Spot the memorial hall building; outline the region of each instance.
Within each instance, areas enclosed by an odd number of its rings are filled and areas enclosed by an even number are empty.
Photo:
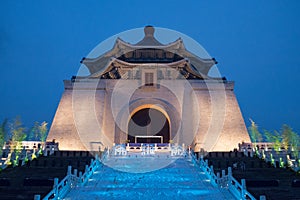
[[[222,77],[213,77],[208,73],[217,63],[214,58],[202,58],[190,51],[186,47],[183,39],[179,38],[173,42],[163,45],[155,36],[155,28],[147,25],[144,29],[144,38],[135,44],[128,43],[120,38],[116,39],[112,48],[104,53],[95,57],[83,58],[81,62],[90,71],[88,76],[74,76],[69,80],[64,80],[64,90],[49,132],[47,141],[55,141],[59,143],[59,150],[89,150],[96,151],[106,147],[110,148],[116,144],[176,144],[189,146],[196,151],[228,151],[238,148],[238,144],[244,142],[251,142],[234,91],[234,82]]]

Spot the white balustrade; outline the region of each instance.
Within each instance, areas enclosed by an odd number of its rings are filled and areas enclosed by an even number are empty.
[[[232,175],[232,170],[230,166],[228,169],[228,173],[226,176],[225,171],[226,170],[222,170],[222,175],[221,177],[220,173],[215,174],[214,171],[213,166],[209,167],[208,162],[208,160],[204,160],[202,155],[197,161],[196,157],[193,152],[191,153],[192,160],[195,165],[195,166],[199,166],[201,169],[207,176],[210,180],[211,182],[214,186],[227,189],[238,199],[247,200],[245,199],[255,200],[254,196],[251,195],[246,189],[246,183],[245,179],[241,179],[241,185]],[[265,200],[265,196],[260,196],[262,197],[260,198]]]
[[[182,156],[186,153],[185,151],[184,144],[181,146],[180,146],[176,144],[172,146],[171,147],[171,156]]]
[[[127,155],[127,151],[125,147],[126,146],[120,145],[115,145],[113,148],[113,152],[114,156],[126,156]]]
[[[68,165],[68,170],[67,175],[63,180],[58,183],[58,179],[56,177],[54,180],[54,184],[53,189],[42,199],[45,200],[60,199],[64,198],[69,191],[73,188],[84,185],[90,178],[96,169],[100,166],[100,162],[98,159],[98,155],[96,155],[95,160],[91,158],[91,162],[90,166],[86,165],[85,171],[83,175],[81,171],[77,177],[77,169],[74,169],[74,171],[72,174],[72,167]],[[34,199],[38,198],[39,195],[35,195]]]
[[[151,144],[142,144],[144,143],[132,145],[129,143],[127,143],[126,147],[126,151],[129,152],[139,152],[143,155],[155,154],[157,152],[170,152],[171,150],[171,145],[159,145],[156,143],[149,145]]]
[[[297,162],[300,162],[300,159],[295,158],[293,159],[290,158],[290,154],[285,151],[276,152],[274,151],[268,151],[260,150],[259,158],[265,160],[265,162],[269,162],[275,167],[277,167],[276,164],[277,161],[279,163],[279,167],[288,167],[297,172],[298,171],[300,170],[300,169]]]

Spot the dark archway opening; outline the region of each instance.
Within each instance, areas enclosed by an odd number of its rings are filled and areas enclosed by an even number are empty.
[[[170,137],[170,127],[169,122],[166,117],[163,113],[155,109],[151,108],[146,108],[140,110],[134,114],[133,115],[130,120],[128,126],[128,139],[130,143],[169,143]]]

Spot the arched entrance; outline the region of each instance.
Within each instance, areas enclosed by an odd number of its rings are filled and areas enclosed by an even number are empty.
[[[169,143],[170,139],[170,123],[167,115],[156,108],[150,107],[141,108],[131,114],[131,118],[128,124],[128,140],[132,143]]]

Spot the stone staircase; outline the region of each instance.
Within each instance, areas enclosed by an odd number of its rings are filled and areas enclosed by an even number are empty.
[[[154,154],[156,155],[141,157],[143,156],[132,155],[120,157],[111,157],[105,162],[108,166],[104,165],[97,170],[85,186],[74,188],[65,198],[66,200],[83,199],[132,199],[136,200],[141,199],[145,200],[152,199],[189,199],[187,200],[200,199],[234,199],[227,189],[220,189],[212,185],[203,172],[202,172],[194,166],[191,161],[184,157],[176,158],[165,155],[160,155]],[[145,173],[131,173],[123,171],[118,171],[127,168],[139,168],[141,171],[141,167],[145,167]],[[168,166],[152,171],[148,169],[150,167],[166,161],[170,161]],[[156,169],[159,167],[153,167]]]

